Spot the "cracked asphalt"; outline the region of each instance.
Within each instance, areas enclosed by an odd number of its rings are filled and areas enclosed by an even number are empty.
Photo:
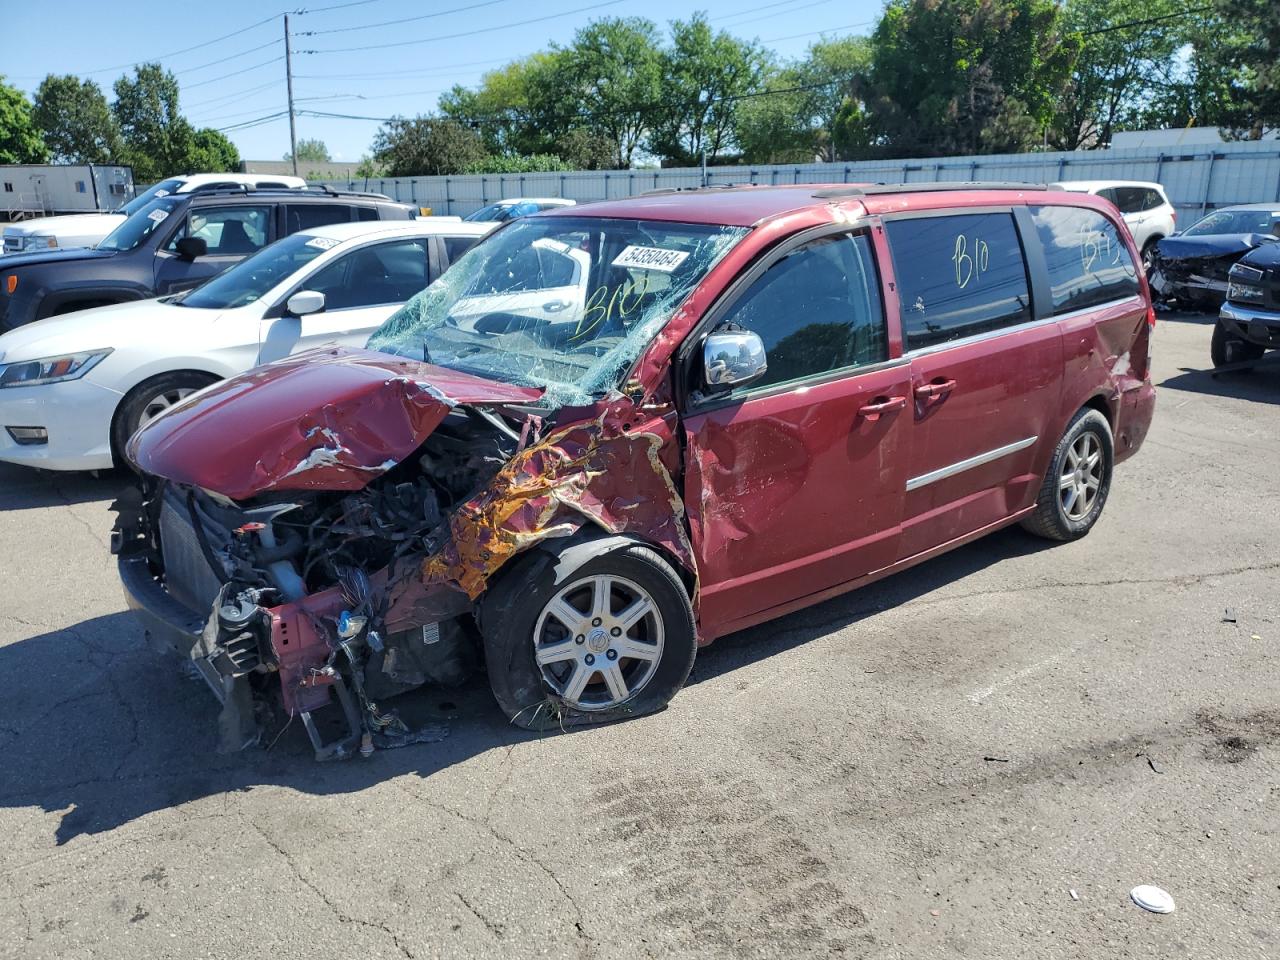
[[[338,765],[315,765],[300,726],[285,730],[272,750],[213,756],[215,706],[203,686],[149,648],[124,606],[107,546],[110,501],[121,480],[0,468],[0,750],[0,957],[31,958],[778,957],[1277,957],[1280,946],[1280,370],[1210,379],[1208,318],[1163,315],[1154,342],[1160,406],[1144,451],[1119,469],[1101,525],[1081,543],[1052,547],[1011,529],[875,586],[724,640],[701,653],[690,685],[665,713],[604,728],[538,737],[504,726],[483,685],[403,698],[411,715],[447,719],[448,739]],[[1163,886],[1178,902],[1174,915],[1144,914],[1127,897],[1140,882]]]

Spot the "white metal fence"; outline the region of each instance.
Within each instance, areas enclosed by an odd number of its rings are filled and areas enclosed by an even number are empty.
[[[851,182],[1012,181],[1047,182],[1066,180],[1122,179],[1161,182],[1181,215],[1191,218],[1216,207],[1245,202],[1280,202],[1280,141],[1271,140],[1169,149],[1146,148],[792,165],[723,166],[707,168],[708,184],[746,183],[771,184]],[[700,186],[703,174],[699,168],[361,179],[324,181],[338,188],[376,191],[445,215],[465,215],[498,199],[513,197],[566,197],[582,202],[625,197],[660,188]]]

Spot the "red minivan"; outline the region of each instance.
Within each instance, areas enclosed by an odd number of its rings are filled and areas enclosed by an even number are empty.
[[[181,645],[222,701],[222,747],[255,743],[268,704],[281,722],[300,714],[321,759],[414,739],[385,700],[426,683],[455,684],[482,661],[502,711],[522,726],[597,722],[662,709],[685,682],[700,644],[879,579],[1014,522],[1057,541],[1083,537],[1101,516],[1116,465],[1141,447],[1154,409],[1148,350],[1155,318],[1136,250],[1116,208],[1098,198],[1023,185],[915,184],[727,188],[668,192],[554,210],[500,228],[386,322],[363,350],[323,349],[285,359],[212,386],[146,425],[128,445],[141,484],[120,502],[113,544],[128,600],[148,629]],[[336,703],[340,734],[328,738],[311,713]]]

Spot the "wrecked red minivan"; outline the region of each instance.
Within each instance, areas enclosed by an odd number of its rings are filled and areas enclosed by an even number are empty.
[[[206,389],[142,428],[127,448],[141,483],[120,501],[113,543],[128,600],[147,628],[187,652],[222,702],[221,744],[231,750],[257,741],[264,723],[301,717],[319,757],[338,757],[415,739],[386,700],[427,683],[456,684],[481,662],[502,712],[523,726],[597,722],[662,709],[684,683],[700,644],[873,581],[1014,522],[1058,541],[1083,537],[1099,519],[1116,465],[1141,447],[1155,406],[1147,359],[1154,318],[1136,250],[1115,209],[1097,198],[1020,185],[920,185],[749,187],[666,193],[568,208],[514,221],[493,234],[384,324],[364,350],[322,349],[264,366]],[[311,715],[333,704],[341,733],[327,738]]]

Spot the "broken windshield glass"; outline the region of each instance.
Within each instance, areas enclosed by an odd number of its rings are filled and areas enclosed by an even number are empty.
[[[430,362],[480,376],[545,390],[543,402],[551,407],[585,403],[612,388],[696,285],[747,231],[743,228],[650,221],[558,216],[517,221],[468,252],[439,279],[393,315],[370,337],[368,348]]]

